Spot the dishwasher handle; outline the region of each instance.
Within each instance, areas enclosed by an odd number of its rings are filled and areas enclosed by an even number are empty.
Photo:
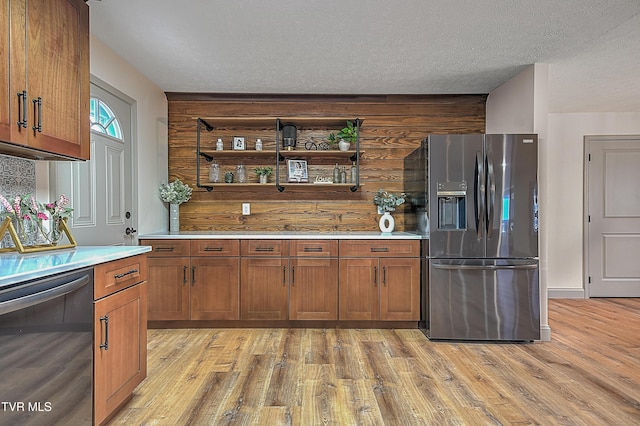
[[[8,300],[0,303],[0,315],[1,315],[23,309],[27,307],[42,303],[75,291],[90,283],[91,279],[91,274],[85,274],[78,278],[61,285],[39,292],[14,299]]]

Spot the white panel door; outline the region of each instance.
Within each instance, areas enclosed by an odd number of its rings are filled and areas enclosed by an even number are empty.
[[[586,225],[587,243],[587,294],[591,297],[640,297],[640,137],[588,137],[586,141],[587,165],[587,186],[586,193],[587,221]]]
[[[103,133],[91,131],[91,160],[84,162],[67,162],[51,163],[51,175],[52,193],[57,194],[63,193],[68,195],[71,201],[71,206],[74,210],[71,222],[71,231],[79,245],[137,245],[135,234],[130,231],[137,229],[137,221],[133,209],[133,178],[131,153],[132,127],[132,108],[130,102],[100,87],[92,82],[91,87],[91,97],[105,102],[117,118],[123,138],[115,138]]]

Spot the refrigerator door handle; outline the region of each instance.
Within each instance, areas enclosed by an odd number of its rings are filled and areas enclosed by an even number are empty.
[[[485,210],[485,193],[484,170],[484,163],[480,152],[476,152],[476,160],[474,182],[474,202],[475,220],[477,236],[478,240],[482,238],[482,224],[480,221],[483,216],[484,218]]]
[[[533,270],[538,268],[538,265],[536,263],[515,265],[453,265],[437,264],[436,263],[432,264],[433,269],[454,270]]]
[[[486,218],[486,222],[487,238],[491,238],[493,231],[494,214],[495,200],[495,184],[494,173],[493,160],[487,156],[486,163],[486,167],[487,173],[486,177],[487,181],[486,186],[486,197],[487,195],[486,203],[487,207]]]

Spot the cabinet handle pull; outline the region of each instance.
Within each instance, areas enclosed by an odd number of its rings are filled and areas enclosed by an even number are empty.
[[[183,285],[186,285],[187,281],[187,270],[188,268],[185,264],[183,267]]]
[[[376,265],[374,268],[374,286],[377,286],[377,276],[378,272],[377,267]]]
[[[321,247],[306,247],[302,250],[305,252],[322,252],[323,250],[323,248]]]
[[[256,250],[254,251],[259,252],[272,252],[274,251],[274,247],[258,247],[254,249]]]
[[[131,269],[125,273],[119,274],[114,274],[114,277],[115,279],[119,279],[138,272],[140,271],[137,269]]]
[[[283,266],[283,286],[286,286],[286,266]]]
[[[39,97],[37,98],[32,100],[34,107],[37,111],[37,125],[33,126],[32,127],[33,130],[38,132],[41,133],[42,131],[42,99],[43,98]]]
[[[194,286],[196,282],[196,276],[195,274],[196,270],[196,266],[192,266],[191,270],[192,272],[192,286]]]
[[[27,95],[27,90],[22,91],[17,93],[18,99],[18,120],[17,124],[19,128],[20,127],[27,128],[27,113],[28,115],[27,106],[27,101],[26,103]]]
[[[296,267],[292,266],[292,273],[291,286],[293,287],[295,284],[295,268]]]
[[[383,284],[386,288],[386,266],[383,266]]]
[[[157,252],[172,252],[174,249],[174,247],[170,247],[171,246],[167,247],[156,247],[153,249]]]
[[[371,247],[370,250],[370,252],[389,252],[389,248],[387,247]]]
[[[100,317],[100,323],[104,322],[105,326],[105,338],[104,343],[99,344],[99,348],[103,349],[108,350],[109,344],[108,339],[109,322],[108,314],[104,316]]]
[[[219,252],[223,251],[223,248],[221,247],[206,247],[205,246],[204,251],[214,251]]]

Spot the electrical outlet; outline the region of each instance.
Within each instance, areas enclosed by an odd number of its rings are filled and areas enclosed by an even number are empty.
[[[250,203],[242,203],[242,215],[250,215]]]

